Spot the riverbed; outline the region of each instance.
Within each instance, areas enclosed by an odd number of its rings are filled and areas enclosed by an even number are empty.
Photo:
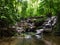
[[[0,45],[60,45],[60,37],[59,36],[55,36],[50,34],[51,35],[43,35],[43,37],[41,38],[39,38],[35,36],[31,36],[30,38],[25,38],[17,36],[19,37],[16,37],[3,40],[0,40]],[[29,36],[28,35],[28,37],[29,37]]]

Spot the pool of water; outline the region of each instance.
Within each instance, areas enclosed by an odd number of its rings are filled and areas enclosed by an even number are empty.
[[[30,37],[32,36],[26,36],[31,38],[19,38],[21,37],[14,38],[10,38],[7,40],[8,39],[4,40],[0,40],[0,45],[60,45],[60,37],[58,36],[46,35],[44,35],[43,38],[38,38],[39,36],[38,37],[34,36]]]

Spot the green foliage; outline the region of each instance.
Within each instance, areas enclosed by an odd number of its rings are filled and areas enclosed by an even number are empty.
[[[60,7],[59,3],[60,5],[60,0],[1,0],[0,3],[0,19],[3,20],[1,19],[6,19],[8,23],[9,24],[13,24],[21,18],[35,17],[36,16],[46,15],[50,13],[53,15],[57,15],[58,13],[59,11],[60,13]]]
[[[21,4],[22,8],[21,6],[22,11],[20,13],[24,19],[25,17],[28,18],[26,17],[31,17],[43,15],[46,15],[50,13],[53,15],[56,15],[58,13],[56,12],[60,10],[60,9],[59,5],[60,7],[59,2],[60,4],[59,0],[58,1],[56,0],[27,0],[29,1],[25,0],[26,1],[23,0],[22,1],[22,3],[20,2],[22,5]],[[26,2],[26,5],[25,3]],[[24,3],[24,4],[23,5],[23,3]],[[23,12],[23,10],[24,10],[24,11]]]
[[[27,5],[27,1],[23,1],[22,4],[22,11],[21,12],[22,18],[26,18],[26,13]]]
[[[15,0],[0,0],[0,21],[2,22],[3,20],[3,23],[1,23],[2,25],[5,21],[6,23],[5,24],[9,23],[7,24],[9,25],[10,24],[14,24],[19,18],[18,19],[19,16],[17,12],[16,5],[17,1]]]

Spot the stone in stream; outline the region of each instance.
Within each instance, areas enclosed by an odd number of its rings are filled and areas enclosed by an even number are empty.
[[[37,39],[42,38],[42,36],[40,35],[35,35]]]
[[[54,17],[51,17],[53,21],[52,26],[54,26],[55,25],[57,21],[57,17],[56,16],[52,16]]]
[[[56,16],[52,16],[52,17],[46,19],[46,20],[43,25],[43,29],[48,32],[51,32],[53,27],[55,26],[57,19],[57,17]]]
[[[36,32],[34,36],[38,39],[42,39],[44,29],[39,29],[37,30],[36,31]]]
[[[42,34],[41,33],[45,30],[43,29],[38,29],[40,30],[36,30],[36,35]]]
[[[38,29],[40,30],[36,30],[36,34],[34,36],[38,39],[42,37],[41,33],[42,34],[44,30],[44,29]],[[29,39],[33,36],[30,35],[27,35],[23,38]]]
[[[51,32],[52,31],[52,27],[51,23],[48,23],[43,26],[44,31]]]
[[[31,35],[27,35],[23,38],[30,39],[31,37]]]
[[[21,34],[23,31],[24,33],[24,31],[23,27],[17,27],[16,30],[18,34]]]

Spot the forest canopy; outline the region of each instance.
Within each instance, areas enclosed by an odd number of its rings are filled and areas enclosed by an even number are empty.
[[[43,15],[44,16],[50,13],[53,15],[57,15],[58,13],[59,11],[60,13],[60,7],[59,3],[60,5],[60,0],[0,0],[0,21],[4,20],[3,23],[4,21],[9,24],[13,24],[20,20],[20,18],[26,18],[30,17],[39,16]]]

